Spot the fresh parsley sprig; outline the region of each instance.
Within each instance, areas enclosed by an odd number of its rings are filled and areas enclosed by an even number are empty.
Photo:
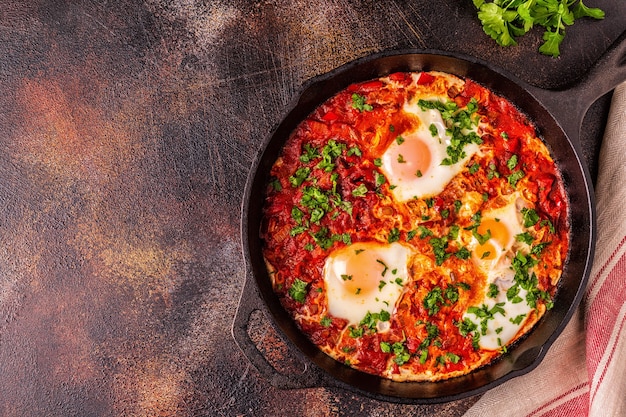
[[[500,45],[505,46],[518,45],[515,38],[525,34],[536,25],[544,28],[543,43],[539,48],[539,53],[557,58],[560,54],[559,48],[564,38],[566,27],[574,24],[575,20],[584,17],[590,17],[596,19],[603,19],[605,15],[604,11],[598,8],[587,7],[582,0],[473,0],[480,21],[484,31]]]

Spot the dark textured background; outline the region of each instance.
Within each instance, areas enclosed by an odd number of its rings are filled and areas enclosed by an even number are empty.
[[[602,22],[580,21],[568,30],[559,60],[538,55],[541,31],[525,36],[516,48],[502,49],[483,34],[470,1],[328,0],[214,0],[26,1],[4,0],[0,6],[0,353],[0,416],[180,416],[461,415],[477,398],[433,406],[405,406],[375,401],[340,389],[276,390],[257,374],[237,348],[229,333],[245,274],[239,239],[239,209],[246,178],[258,149],[306,80],[356,58],[386,49],[432,48],[466,53],[494,63],[526,81],[546,88],[565,85],[580,77],[626,27],[624,0],[586,0],[586,5],[604,7],[608,17]],[[600,99],[586,116],[582,137],[586,159],[595,178],[596,161],[611,94]],[[271,331],[260,331],[259,345],[278,343]]]

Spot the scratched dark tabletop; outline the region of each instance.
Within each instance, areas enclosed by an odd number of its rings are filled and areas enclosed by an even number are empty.
[[[306,80],[354,59],[387,49],[424,48],[465,53],[495,64],[526,81],[548,89],[566,85],[581,76],[626,27],[624,0],[586,0],[586,5],[602,7],[608,15],[604,21],[581,20],[568,30],[559,60],[537,54],[542,34],[538,29],[520,40],[520,46],[504,50],[483,33],[470,1],[444,0],[263,0],[122,0],[116,1],[4,0],[0,6],[0,277],[0,416],[193,416],[460,415],[479,398],[475,397],[440,405],[405,405],[382,402],[334,387],[284,391],[272,387],[237,348],[230,332],[245,275],[239,234],[241,201],[245,182],[258,149]],[[595,178],[597,157],[610,102],[610,92],[595,103],[585,117],[582,138],[585,158]],[[260,343],[279,343],[272,330],[261,330]]]

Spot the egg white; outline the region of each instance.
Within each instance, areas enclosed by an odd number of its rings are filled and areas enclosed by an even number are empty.
[[[393,186],[391,191],[396,200],[401,201],[436,195],[442,192],[446,186],[463,168],[466,163],[473,155],[479,151],[479,145],[472,143],[464,147],[465,156],[456,163],[451,165],[441,165],[442,161],[448,157],[446,148],[450,145],[452,138],[447,134],[445,124],[439,111],[434,109],[422,110],[415,99],[404,104],[403,111],[416,117],[420,120],[419,126],[414,130],[400,134],[404,142],[393,141],[387,148],[382,156],[382,170],[389,182]],[[396,162],[401,155],[405,156],[411,152],[407,151],[415,141],[421,141],[426,145],[430,154],[430,163],[417,174],[417,168],[411,158],[405,158],[405,164],[408,174],[398,174],[398,166]],[[444,101],[449,101],[447,97],[435,97],[429,99]],[[436,127],[437,133],[434,137],[430,129],[431,124]]]
[[[408,264],[411,254],[411,249],[398,242],[387,244],[372,242],[359,242],[337,250],[330,254],[325,263],[324,274],[327,296],[328,312],[333,316],[345,319],[351,324],[358,324],[369,313],[378,313],[382,310],[392,314],[395,308],[396,303],[403,291],[405,284],[409,281]]]
[[[528,252],[529,246],[516,240],[515,236],[524,232],[521,209],[525,205],[517,192],[510,196],[507,204],[500,208],[488,211],[482,217],[482,221],[493,220],[505,227],[508,232],[508,239],[502,243],[493,238],[488,241],[497,252],[493,259],[480,259],[476,254],[479,243],[476,238],[472,237],[470,246],[473,253],[473,261],[485,274],[487,278],[482,301],[479,305],[486,305],[490,311],[497,303],[504,310],[505,314],[497,313],[488,322],[486,333],[480,337],[479,346],[484,349],[497,350],[512,340],[523,326],[525,321],[532,309],[525,301],[527,291],[520,288],[518,295],[522,301],[516,302],[507,299],[506,292],[514,283],[515,274],[512,267],[512,261],[516,251]],[[463,319],[468,318],[478,325],[481,321],[475,314],[465,312]],[[491,284],[497,286],[498,292],[494,298],[488,296]],[[517,323],[510,321],[521,315],[525,318]]]
[[[481,222],[490,223],[504,229],[508,234],[506,241],[500,241],[495,235],[488,240],[488,244],[493,247],[494,253],[487,259],[482,259],[477,253],[480,246],[476,237],[472,236],[471,240],[470,247],[474,255],[473,260],[488,276],[488,282],[492,282],[499,277],[506,276],[506,271],[510,270],[511,260],[514,255],[514,250],[522,245],[521,243],[516,241],[515,236],[524,232],[521,210],[524,206],[523,201],[518,193],[514,193],[508,199],[507,204],[500,208],[494,209],[483,213]]]

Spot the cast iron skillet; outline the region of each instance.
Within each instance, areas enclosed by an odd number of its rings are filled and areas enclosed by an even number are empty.
[[[286,116],[269,137],[251,169],[244,195],[241,228],[243,251],[247,267],[246,279],[233,326],[233,335],[238,345],[260,373],[279,388],[341,387],[381,400],[406,403],[434,403],[454,400],[483,392],[514,377],[527,373],[536,367],[565,326],[581,300],[591,267],[595,243],[595,212],[592,185],[589,174],[581,155],[579,133],[584,115],[591,104],[626,78],[626,31],[585,76],[574,85],[560,91],[539,89],[524,82],[487,63],[471,57],[431,50],[417,51],[389,51],[354,61],[311,81]],[[553,308],[545,314],[533,331],[498,361],[464,376],[440,382],[394,382],[349,368],[324,354],[300,332],[273,292],[261,253],[262,245],[259,233],[265,191],[270,169],[288,136],[301,121],[321,103],[350,84],[375,78],[397,71],[423,71],[438,70],[473,79],[513,102],[535,122],[562,173],[571,209],[571,245]],[[257,310],[265,312],[283,337],[289,349],[302,363],[301,372],[280,373],[270,364],[251,339],[247,330],[252,313]]]

